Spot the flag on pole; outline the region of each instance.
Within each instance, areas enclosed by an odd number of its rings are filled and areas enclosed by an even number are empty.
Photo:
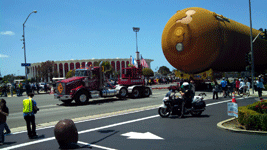
[[[130,65],[133,65],[132,58],[132,56],[130,56]]]
[[[145,58],[144,60],[141,54],[141,65],[146,68],[148,68],[148,64],[146,63]]]
[[[133,57],[132,58],[132,64],[130,65],[134,65],[135,63],[135,61]]]
[[[137,69],[138,68],[138,64],[137,60],[134,60],[134,65]]]

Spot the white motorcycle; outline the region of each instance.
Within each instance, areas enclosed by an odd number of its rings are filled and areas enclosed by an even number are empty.
[[[163,103],[160,107],[159,105],[158,114],[163,118],[165,118],[170,116],[171,115],[176,115],[181,116],[182,106],[183,104],[185,109],[185,114],[189,114],[189,113],[193,116],[200,116],[205,109],[206,105],[204,101],[203,100],[205,95],[207,94],[203,93],[199,94],[199,96],[194,96],[194,97],[191,103],[187,104],[186,105],[185,100],[180,97],[179,96],[179,95],[171,90],[164,96],[163,101]]]

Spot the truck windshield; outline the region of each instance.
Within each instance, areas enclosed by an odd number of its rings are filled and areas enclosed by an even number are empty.
[[[76,70],[75,75],[76,76],[89,76],[87,70]]]

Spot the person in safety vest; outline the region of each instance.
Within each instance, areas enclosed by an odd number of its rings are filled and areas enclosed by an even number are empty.
[[[28,137],[31,139],[36,138],[39,136],[36,133],[35,114],[34,116],[34,114],[40,109],[38,109],[36,101],[32,99],[34,96],[34,94],[32,93],[28,93],[29,98],[28,99],[24,99],[23,102],[23,115],[26,122],[27,127]]]

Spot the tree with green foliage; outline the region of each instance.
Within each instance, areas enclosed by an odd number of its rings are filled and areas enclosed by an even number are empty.
[[[49,61],[49,60],[45,62],[42,62],[40,67],[37,68],[37,71],[42,79],[45,80],[43,79],[48,79],[48,77],[50,77],[50,81],[52,80],[53,76],[53,75],[57,74],[54,70],[54,61]]]
[[[10,74],[8,75],[7,75],[3,77],[3,81],[4,83],[8,83],[13,82],[15,78],[14,74]]]
[[[142,72],[145,77],[149,77],[154,76],[154,73],[152,69],[148,68],[144,68],[143,67]]]
[[[66,75],[66,79],[70,78],[74,76],[75,76],[75,70],[72,70],[68,71]]]
[[[171,73],[169,68],[165,66],[161,66],[158,71],[159,73],[165,76],[170,73]]]
[[[113,74],[114,71],[113,67],[111,65],[109,62],[104,62],[101,64],[101,67],[103,66],[104,67],[104,72],[106,76],[109,77],[110,75]],[[102,69],[102,68],[101,69]]]

